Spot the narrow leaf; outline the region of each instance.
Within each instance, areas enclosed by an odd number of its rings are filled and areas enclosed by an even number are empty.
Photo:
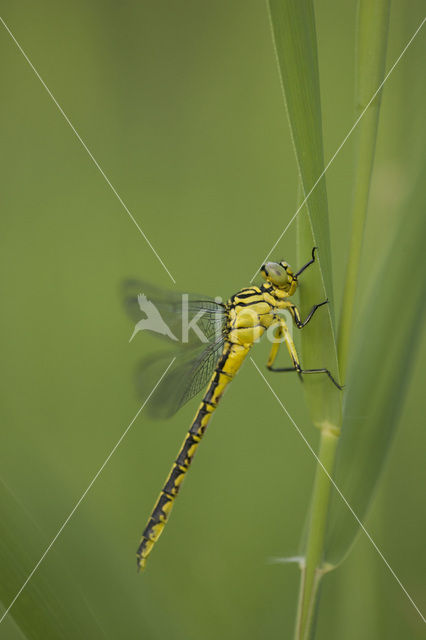
[[[270,0],[269,4],[272,29],[285,100],[301,181],[303,198],[309,195],[305,206],[298,216],[300,224],[299,243],[299,266],[309,260],[313,245],[318,247],[318,261],[303,274],[300,287],[302,315],[306,315],[313,304],[329,299],[329,304],[318,311],[311,323],[302,330],[302,364],[304,368],[328,368],[338,378],[337,355],[334,334],[332,278],[327,195],[325,177],[321,177],[324,167],[320,96],[315,21],[312,1],[308,0],[297,2],[289,0]],[[341,394],[325,375],[306,376],[305,386],[313,422],[320,427],[339,428],[341,420]]]
[[[8,613],[29,640],[48,640],[84,638],[98,639],[104,637],[87,603],[81,594],[78,587],[73,581],[66,566],[53,548],[49,554],[22,590]],[[50,541],[44,537],[29,515],[6,485],[0,480],[0,499],[2,515],[0,522],[0,599],[6,610],[22,587]]]
[[[370,187],[374,161],[381,99],[381,90],[370,104],[371,99],[384,79],[390,7],[390,0],[360,0],[358,4],[356,73],[356,116],[358,117],[365,111],[357,127],[356,142],[355,180],[352,207],[351,241],[345,281],[343,302],[339,330],[339,359],[342,377],[345,375],[349,355],[354,306],[356,298],[363,240]]]
[[[354,344],[355,357],[349,369],[342,433],[339,441],[334,480],[360,519],[364,518],[378,480],[397,425],[414,362],[424,320],[426,293],[426,267],[424,211],[424,186],[426,179],[426,165],[412,200],[404,212],[398,232],[375,281],[361,317]],[[359,525],[339,496],[334,492],[331,504],[329,526],[326,541],[326,561],[331,564],[338,564],[348,552],[359,529]]]

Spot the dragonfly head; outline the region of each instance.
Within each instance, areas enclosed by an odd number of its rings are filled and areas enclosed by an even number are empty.
[[[297,278],[294,274],[290,266],[284,261],[279,262],[281,263],[269,262],[261,266],[261,274],[264,279],[279,289],[284,291],[289,295],[293,295],[297,287]]]

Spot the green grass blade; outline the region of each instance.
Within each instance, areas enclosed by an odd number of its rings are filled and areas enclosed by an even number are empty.
[[[351,242],[345,280],[343,301],[339,327],[338,344],[339,361],[342,378],[345,378],[350,347],[353,315],[358,283],[365,223],[367,214],[369,193],[375,153],[381,98],[380,91],[359,122],[357,129],[357,138],[354,187],[352,209]],[[360,0],[358,4],[356,75],[356,116],[358,117],[364,110],[382,82],[384,78],[390,7],[390,0]]]
[[[315,22],[313,7],[311,0],[296,2],[288,0],[270,0],[269,5],[272,29],[289,122],[304,196],[309,193],[324,169],[321,110]],[[312,305],[328,298],[331,303],[316,313],[314,321],[302,330],[302,363],[305,368],[327,367],[338,377],[337,354],[334,333],[332,277],[327,196],[325,177],[323,177],[313,190],[298,217],[300,222],[299,245],[299,261],[301,265],[308,260],[313,246],[318,246],[318,262],[305,272],[301,279],[300,294],[302,315],[306,315]],[[325,376],[305,376],[305,388],[313,422],[320,427],[339,427],[341,420],[341,395]]]
[[[78,585],[74,583],[65,564],[61,560],[53,548],[45,561],[38,569],[22,591],[9,613],[26,638],[33,640],[73,640],[77,638],[90,638],[95,640],[105,637],[98,625],[87,603],[79,591]],[[9,489],[0,480],[0,499],[2,514],[0,521],[0,599],[4,608],[0,618],[19,591],[50,541],[43,536],[37,526]]]
[[[362,314],[354,346],[355,357],[349,368],[347,397],[345,402],[342,434],[340,438],[336,462],[335,481],[358,516],[364,518],[396,428],[413,365],[424,319],[426,292],[426,265],[424,213],[424,186],[426,179],[426,166],[411,201],[404,212],[397,235],[380,270]],[[334,565],[340,562],[349,550],[359,529],[358,524],[338,495],[332,495],[329,526],[326,542],[327,561]]]

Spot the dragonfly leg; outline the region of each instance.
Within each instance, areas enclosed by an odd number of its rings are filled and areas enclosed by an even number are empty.
[[[343,390],[345,388],[337,382],[329,370],[325,368],[319,368],[317,369],[302,369],[301,372],[303,374],[308,374],[325,373],[339,390]]]
[[[340,385],[334,378],[329,370],[325,368],[313,369],[304,369],[296,367],[275,368],[271,366],[267,366],[268,369],[273,372],[297,372],[303,382],[302,374],[308,374],[325,373],[339,390],[343,390],[344,386]]]
[[[280,323],[276,329],[274,333],[274,341],[272,344],[271,351],[267,363],[267,369],[271,368],[277,356],[279,349],[281,341],[282,335],[282,328]]]
[[[304,321],[302,321],[299,310],[296,305],[290,305],[289,309],[292,315],[297,328],[301,329],[306,326],[311,319],[317,309],[323,305],[328,304],[329,300],[326,300],[321,303],[313,305],[308,315]]]
[[[272,371],[297,371],[301,380],[301,369],[297,352],[293,341],[286,325],[284,321],[280,319],[274,334],[274,340],[267,363],[267,368]],[[293,363],[293,367],[282,369],[274,368],[273,365],[275,361],[282,341],[284,341],[286,345]]]
[[[314,374],[325,373],[339,390],[344,389],[335,379],[329,370],[325,368],[311,369],[302,369],[295,346],[287,327],[283,321],[280,322],[275,333],[275,338],[267,364],[267,368],[271,371],[276,372],[297,372],[301,380],[303,381],[302,374]],[[293,367],[274,367],[273,365],[277,356],[281,339],[285,342],[291,358],[293,362]]]
[[[270,366],[266,366],[270,371],[277,372],[291,372],[293,371],[298,373],[302,381],[302,374],[310,374],[325,373],[339,390],[343,390],[344,386],[340,385],[335,379],[329,370],[325,368],[311,369],[303,369],[295,366],[293,367],[277,368]]]
[[[313,247],[312,252],[312,256],[311,260],[306,263],[295,275],[295,278],[298,278],[305,269],[315,262],[315,251],[316,251],[318,247]]]

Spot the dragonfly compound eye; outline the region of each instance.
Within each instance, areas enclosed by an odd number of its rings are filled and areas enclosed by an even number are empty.
[[[294,278],[294,273],[291,267],[287,262],[283,261],[282,260],[279,264],[284,268],[289,278],[289,281],[292,281]]]
[[[268,262],[262,266],[261,271],[262,275],[266,280],[279,287],[284,287],[289,281],[288,275],[285,268],[280,264],[273,262]]]

